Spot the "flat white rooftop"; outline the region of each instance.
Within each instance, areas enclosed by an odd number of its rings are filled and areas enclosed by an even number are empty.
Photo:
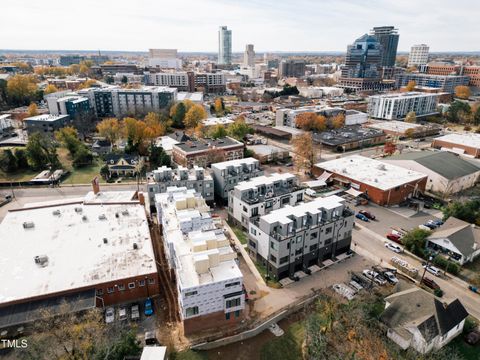
[[[389,164],[370,158],[356,155],[349,156],[316,164],[316,166],[329,172],[347,177],[351,179],[371,186],[383,190],[388,190],[407,183],[419,180],[428,176],[424,174],[397,166]]]
[[[414,98],[429,97],[437,97],[440,95],[436,93],[415,92],[404,92],[402,93],[397,93],[383,94],[370,96],[369,98],[398,99]]]
[[[244,164],[246,164],[246,165],[259,163],[260,162],[256,159],[252,158],[245,158],[241,159],[237,159],[223,162],[217,163],[211,165],[212,168],[222,169],[226,169],[230,166],[240,166]]]
[[[451,143],[475,148],[480,148],[480,134],[472,133],[451,133],[453,134],[448,134],[434,139],[436,140],[443,141]]]
[[[54,205],[50,202],[40,207],[8,212],[0,226],[0,279],[0,303],[8,302],[56,293],[84,287],[92,287],[98,284],[136,276],[151,274],[157,271],[144,207],[138,203],[126,204],[87,204],[80,202],[73,204],[62,204]],[[37,256],[48,256],[48,264],[44,267],[37,265],[33,259]],[[33,227],[24,228],[24,223],[33,223]],[[136,250],[132,247],[135,242],[139,246]]]
[[[228,125],[235,122],[229,117],[221,117],[219,118],[215,117],[211,117],[202,121],[203,125],[205,126],[224,125]]]
[[[100,204],[107,203],[114,203],[137,202],[136,198],[135,200],[136,191],[101,191],[96,194],[92,191],[87,193],[84,199],[85,203],[96,203]]]
[[[203,100],[203,93],[201,92],[178,92],[177,97],[177,101],[192,100],[190,101],[197,102],[202,102]]]
[[[30,117],[25,118],[24,121],[51,121],[51,122],[66,118],[69,118],[69,115],[59,115],[45,114],[41,114],[43,115],[38,115]]]
[[[368,125],[368,127],[369,127],[381,130],[392,131],[403,133],[409,129],[419,129],[423,127],[423,125],[401,121],[391,120],[387,120],[389,121],[378,121]]]
[[[289,217],[290,216],[300,217],[305,215],[308,213],[317,213],[321,212],[321,209],[331,209],[336,208],[344,204],[345,201],[346,200],[336,195],[330,196],[317,198],[310,202],[300,204],[292,207],[293,206],[288,205],[282,208],[273,211],[268,214],[261,217],[261,218],[268,223],[272,223],[279,222],[283,224],[286,224],[292,221]]]
[[[269,175],[264,175],[257,177],[252,178],[246,181],[240,182],[235,188],[242,191],[254,188],[263,185],[270,185],[275,182],[285,180],[296,179],[295,175],[288,173],[273,173]]]

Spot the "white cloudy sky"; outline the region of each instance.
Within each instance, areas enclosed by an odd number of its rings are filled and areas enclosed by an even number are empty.
[[[253,43],[257,51],[344,51],[347,45],[374,26],[394,25],[400,29],[399,50],[407,51],[412,44],[427,43],[432,51],[480,51],[480,0],[263,0],[83,0],[79,1],[63,0],[0,0],[0,48],[6,49],[127,50],[145,50],[149,48],[177,48],[181,51],[217,51],[217,26],[226,25],[233,30],[233,51],[242,51],[246,43]]]

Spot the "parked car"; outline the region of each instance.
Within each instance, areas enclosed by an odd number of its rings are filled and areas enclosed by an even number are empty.
[[[433,230],[437,228],[438,226],[432,222],[427,222],[422,225],[430,229],[431,230]]]
[[[305,194],[311,197],[316,197],[317,192],[315,190],[311,189],[307,189],[305,192]]]
[[[105,312],[105,321],[107,324],[112,323],[114,322],[115,318],[114,308],[112,307],[108,307]]]
[[[140,315],[139,306],[138,304],[133,304],[131,307],[131,318],[134,322],[135,321],[140,319]]]
[[[371,220],[375,220],[376,218],[373,214],[365,210],[360,210],[359,213],[365,216],[369,219]]]
[[[373,281],[380,285],[384,285],[386,284],[386,280],[376,272],[372,270],[367,269],[363,271],[363,275],[370,279],[373,279]]]
[[[431,220],[431,221],[438,226],[440,226],[444,224],[444,222],[440,219],[435,219]]]
[[[440,286],[433,280],[427,277],[424,277],[422,281],[424,285],[434,290],[439,289],[440,289]]]
[[[427,272],[429,272],[434,275],[438,277],[442,274],[441,273],[440,269],[437,268],[431,265],[429,265],[425,264],[424,266],[423,264],[423,268],[425,268]]]
[[[119,308],[118,313],[119,316],[118,317],[120,321],[124,321],[127,320],[128,316],[127,315],[127,308],[124,306],[123,306]]]
[[[363,287],[367,287],[371,284],[370,283],[367,278],[358,274],[353,273],[351,277],[352,281],[354,281],[359,284]]]
[[[401,237],[399,235],[391,233],[390,233],[386,235],[386,238],[390,240],[399,244],[402,244]]]
[[[405,250],[400,246],[392,243],[387,243],[386,242],[385,247],[397,253],[401,253]]]
[[[148,331],[146,332],[145,333],[145,345],[159,345],[159,343],[156,337],[155,331]]]
[[[358,213],[354,216],[357,218],[363,221],[368,222],[369,222],[369,219],[364,215],[360,213]]]
[[[336,292],[342,296],[349,300],[352,300],[355,296],[355,291],[346,285],[342,283],[338,283],[340,284],[334,284],[332,287],[334,290]]]
[[[348,285],[353,289],[357,291],[357,292],[363,289],[364,287],[358,282],[352,279],[349,283]]]
[[[398,283],[398,279],[392,272],[388,271],[383,273],[383,276],[389,283],[393,284],[397,284]]]
[[[273,323],[275,324],[271,324],[268,329],[269,329],[269,331],[273,333],[275,336],[279,337],[283,335],[284,335],[284,331],[277,325],[279,324]]]
[[[144,312],[146,316],[149,316],[153,314],[154,313],[152,301],[150,298],[147,298],[145,301],[144,308],[145,306]]]

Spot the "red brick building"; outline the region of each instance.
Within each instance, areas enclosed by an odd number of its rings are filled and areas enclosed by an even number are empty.
[[[194,166],[206,167],[213,163],[226,161],[243,158],[244,152],[244,144],[230,137],[224,137],[217,139],[204,139],[196,141],[191,140],[173,145],[172,150],[172,156],[175,163],[190,168]]]
[[[451,151],[461,155],[465,155],[476,158],[480,158],[480,134],[472,133],[452,133],[434,139],[432,143],[432,147],[445,150]]]
[[[403,202],[412,197],[424,192],[427,180],[427,175],[392,165],[373,159],[357,155],[354,155],[316,164],[313,171],[315,176],[319,176],[326,172],[331,174],[330,178],[333,182],[347,187],[351,187],[367,195],[370,200],[380,205],[385,206],[396,205]]]

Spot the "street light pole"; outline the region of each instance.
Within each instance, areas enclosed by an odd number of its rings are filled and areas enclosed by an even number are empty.
[[[426,266],[425,266],[424,270],[420,283],[423,283],[423,281],[427,268],[430,264],[431,260],[432,262],[433,257],[431,256],[429,256]]]

